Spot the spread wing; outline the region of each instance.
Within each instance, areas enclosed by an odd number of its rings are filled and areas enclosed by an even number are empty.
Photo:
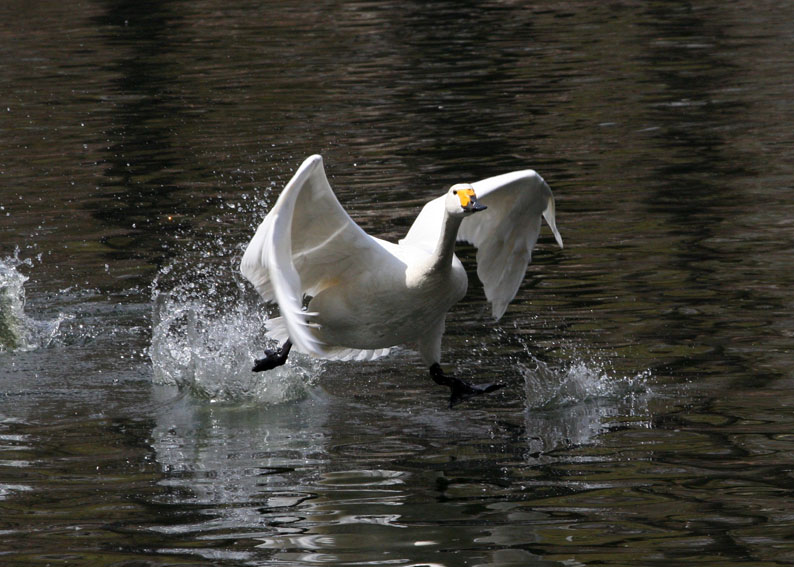
[[[315,155],[306,159],[286,186],[248,245],[241,263],[241,271],[265,300],[277,302],[289,337],[298,350],[319,356],[327,355],[327,349],[310,331],[311,324],[307,319],[313,315],[302,309],[304,295],[315,295],[325,287],[333,284],[346,273],[357,270],[366,271],[379,264],[385,252],[375,239],[364,232],[350,217],[336,198],[325,175],[321,156]]]
[[[522,170],[485,179],[472,184],[478,200],[489,208],[464,218],[458,233],[458,240],[467,241],[477,247],[477,274],[483,284],[486,296],[491,303],[493,316],[498,320],[504,313],[509,303],[515,296],[524,276],[540,231],[541,215],[547,221],[559,246],[563,246],[562,239],[556,227],[554,198],[551,190],[541,176],[532,170]]]
[[[477,274],[483,284],[486,296],[491,303],[493,316],[498,320],[504,313],[509,303],[515,296],[523,278],[540,231],[541,216],[546,219],[558,244],[563,247],[562,239],[556,227],[554,197],[549,187],[539,174],[532,170],[522,170],[485,179],[472,184],[478,199],[487,209],[468,216],[463,220],[458,232],[458,240],[470,242],[477,247]],[[444,195],[427,203],[412,225],[403,242],[432,251],[438,242],[444,214]]]

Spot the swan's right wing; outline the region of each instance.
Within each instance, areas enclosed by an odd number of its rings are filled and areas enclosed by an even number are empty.
[[[315,155],[306,159],[286,186],[248,245],[241,263],[241,271],[266,301],[275,301],[279,306],[289,338],[299,351],[319,356],[328,357],[329,349],[320,342],[311,331],[310,314],[303,309],[303,298],[307,295],[315,295],[325,287],[333,285],[342,277],[358,270],[365,273],[380,265],[386,252],[350,218],[335,196],[326,177],[321,156]]]

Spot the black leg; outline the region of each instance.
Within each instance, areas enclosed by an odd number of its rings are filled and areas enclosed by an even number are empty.
[[[445,374],[438,363],[434,363],[429,369],[430,374],[433,380],[438,384],[450,387],[451,393],[449,407],[452,407],[472,397],[495,391],[505,386],[504,384],[496,383],[475,386],[469,384],[464,381],[452,376]]]
[[[292,345],[291,341],[288,339],[278,350],[265,350],[265,357],[261,359],[256,359],[252,371],[257,372],[270,370],[279,366],[285,364]]]

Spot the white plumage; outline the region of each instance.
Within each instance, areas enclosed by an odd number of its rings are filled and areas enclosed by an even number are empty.
[[[465,240],[477,247],[477,272],[497,320],[501,317],[520,286],[539,233],[541,215],[545,218],[561,248],[563,242],[556,228],[554,198],[546,182],[533,170],[518,171],[455,187],[425,205],[405,237],[396,244],[367,235],[342,208],[327,180],[320,155],[311,156],[303,162],[255,233],[242,258],[241,271],[266,301],[278,303],[282,316],[268,323],[269,336],[288,341],[298,350],[317,357],[347,360],[369,360],[387,354],[392,346],[414,342],[428,365],[438,365],[446,312],[465,295],[468,280],[462,265],[454,253],[455,240]]]

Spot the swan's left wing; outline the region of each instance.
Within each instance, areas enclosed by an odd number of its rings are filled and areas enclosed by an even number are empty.
[[[550,188],[539,174],[532,170],[523,170],[488,178],[471,184],[479,200],[487,209],[464,218],[458,233],[458,240],[467,241],[477,247],[477,274],[483,284],[486,296],[491,303],[493,316],[498,320],[504,313],[509,303],[515,296],[524,276],[540,231],[541,215],[547,221],[559,246],[563,246],[562,239],[556,227],[554,198]]]

